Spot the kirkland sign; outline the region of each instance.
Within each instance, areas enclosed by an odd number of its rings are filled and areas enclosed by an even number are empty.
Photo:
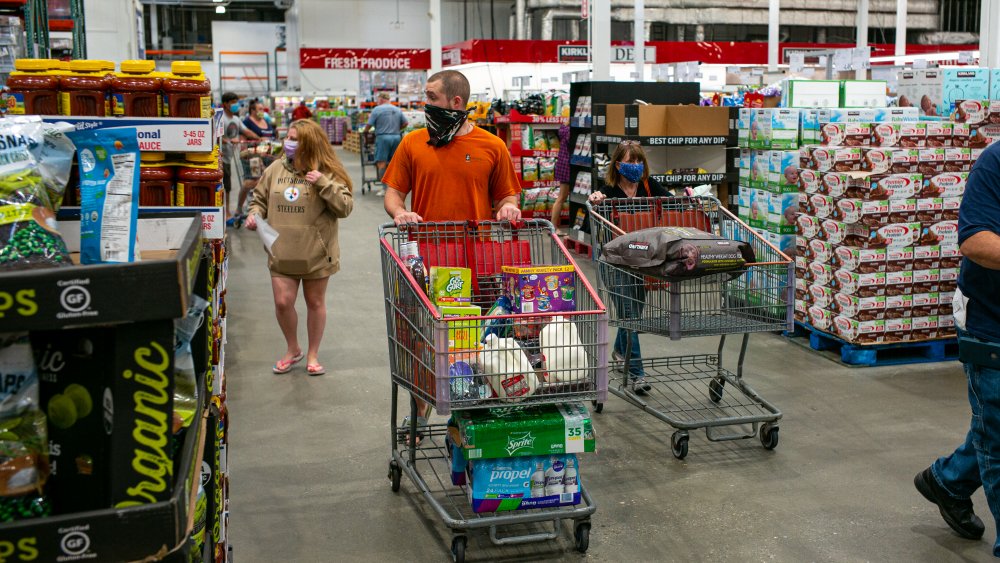
[[[430,68],[430,49],[360,49],[338,48],[300,48],[300,68],[307,69],[351,69],[374,70],[426,70]]]
[[[558,62],[588,62],[589,48],[584,45],[558,45]],[[611,49],[611,62],[618,63],[635,62],[635,52],[633,47],[627,46],[613,46]],[[656,47],[646,47],[644,51],[645,55],[644,60],[648,63],[656,63]]]

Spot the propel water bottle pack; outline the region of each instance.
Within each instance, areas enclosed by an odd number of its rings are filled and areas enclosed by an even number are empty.
[[[499,408],[487,410],[460,411],[453,414],[460,432],[463,457],[468,460],[595,452],[595,437],[589,412],[581,402],[562,404]]]
[[[471,482],[467,489],[475,513],[508,511],[575,505],[580,503],[581,499],[578,461],[575,455],[561,455],[521,457],[501,459],[470,460],[468,472]]]

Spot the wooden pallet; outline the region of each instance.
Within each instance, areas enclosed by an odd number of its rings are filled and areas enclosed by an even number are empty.
[[[808,338],[808,345],[812,350],[839,352],[841,362],[849,366],[869,367],[950,361],[958,359],[958,343],[956,338],[948,338],[924,341],[866,345],[853,344],[827,332],[818,329],[808,324],[796,321],[794,332],[785,334],[791,338]]]

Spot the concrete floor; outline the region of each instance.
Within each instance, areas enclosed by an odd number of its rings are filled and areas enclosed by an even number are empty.
[[[745,376],[761,395],[784,411],[778,448],[767,452],[757,440],[710,443],[703,432],[692,432],[689,457],[678,462],[669,451],[671,428],[614,397],[594,419],[599,452],[583,457],[581,479],[598,504],[587,556],[573,552],[571,540],[502,549],[492,548],[484,534],[471,537],[468,561],[514,560],[691,561],[865,561],[989,561],[996,530],[981,492],[972,499],[987,525],[987,535],[979,542],[959,539],[912,486],[913,475],[957,445],[967,431],[969,415],[964,378],[958,362],[871,369],[850,369],[773,334],[752,335]],[[273,314],[270,285],[263,251],[254,232],[232,232],[229,285],[228,393],[231,416],[231,538],[238,561],[447,561],[451,536],[405,476],[400,494],[391,493],[386,474],[390,443],[390,393],[377,227],[385,219],[381,199],[356,189],[355,213],[341,225],[342,271],[331,280],[328,296],[330,316],[321,358],[329,370],[324,377],[307,377],[303,366],[281,377],[269,370],[284,348]],[[672,342],[658,338],[643,339],[644,355],[688,353],[694,348],[713,349],[715,338]],[[361,180],[357,155],[338,151],[356,181]]]

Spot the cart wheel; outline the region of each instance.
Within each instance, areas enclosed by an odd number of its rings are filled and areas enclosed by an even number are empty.
[[[779,427],[766,422],[761,427],[759,435],[760,440],[764,448],[771,451],[777,447],[779,439]]]
[[[591,526],[590,522],[581,522],[576,525],[575,532],[575,549],[581,553],[586,553],[589,547],[589,537]]]
[[[724,393],[724,382],[714,377],[709,384],[709,396],[711,400],[715,403],[719,403],[722,401]]]
[[[391,481],[391,490],[394,492],[398,492],[400,489],[401,473],[401,468],[394,459],[389,464],[389,472],[388,476]]]
[[[685,433],[678,431],[671,435],[671,449],[674,456],[678,459],[682,460],[688,455],[688,448],[689,436]]]
[[[466,536],[456,536],[452,542],[452,552],[455,563],[464,563],[465,559],[465,553],[467,542]]]
[[[592,405],[594,406],[594,411],[597,413],[601,413],[603,410],[604,404],[596,401],[592,401]]]

